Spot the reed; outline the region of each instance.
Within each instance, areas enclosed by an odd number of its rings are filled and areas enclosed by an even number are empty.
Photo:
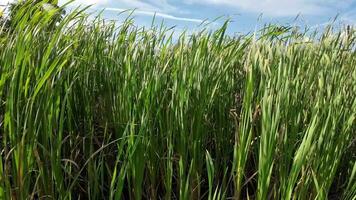
[[[93,18],[85,14],[85,9],[74,9],[58,20],[58,13],[63,8],[40,9],[46,1],[40,1],[35,4],[24,4],[13,14],[10,28],[0,19],[0,146],[1,150],[0,169],[0,199],[218,199],[327,199],[336,196],[348,200],[355,199],[356,177],[355,149],[356,79],[355,30],[326,28],[323,32],[313,33],[300,31],[297,27],[279,27],[271,24],[256,33],[232,37],[226,34],[228,20],[220,29],[213,31],[206,30],[190,35],[184,32],[175,40],[170,28],[164,26],[136,27],[132,18],[128,18],[120,25],[104,20],[99,16]]]

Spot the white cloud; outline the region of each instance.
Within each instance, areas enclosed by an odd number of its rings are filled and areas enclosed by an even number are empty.
[[[164,13],[151,11],[137,10],[136,11],[135,9],[134,14],[150,16],[154,16],[163,18],[168,19],[180,21],[183,21],[197,23],[201,23],[205,21],[205,20],[194,18],[179,17]],[[118,8],[106,8],[105,10],[118,12],[122,12],[126,11],[126,9]]]
[[[0,0],[0,4],[1,6],[6,5],[9,3],[11,3],[15,1],[16,0]]]
[[[132,9],[140,9],[152,11],[161,11],[161,9],[157,6],[153,4],[144,2],[141,0],[120,0],[115,3],[121,7],[119,8]],[[114,3],[111,5],[115,5]]]
[[[74,6],[84,5],[83,6],[89,5],[93,5],[95,8],[95,6],[104,5],[110,2],[108,1],[110,0],[76,0],[69,5]],[[59,0],[59,5],[62,5],[68,2],[68,0]]]
[[[155,12],[173,12],[177,11],[176,7],[175,7],[168,2],[168,0],[76,0],[70,5],[74,6],[83,5],[92,5],[92,7],[101,7],[101,8],[117,6],[124,9],[137,9]],[[68,1],[69,0],[59,0],[62,4]]]
[[[175,7],[168,2],[168,0],[147,0],[149,4],[154,6],[157,7],[161,8],[163,10],[167,11],[171,11],[176,10],[176,7]]]
[[[109,5],[112,7],[119,7],[125,9],[136,9],[155,12],[153,11],[160,12],[174,12],[178,11],[177,8],[172,5],[166,0],[115,0],[111,0]]]
[[[299,14],[317,15],[325,13],[332,9],[349,6],[352,2],[352,0],[297,0],[185,0],[186,3],[208,4],[219,5],[225,5],[230,6],[237,7],[243,10],[258,13],[262,13],[269,16],[295,16]]]

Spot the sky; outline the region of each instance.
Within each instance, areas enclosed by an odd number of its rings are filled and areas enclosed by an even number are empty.
[[[307,26],[313,28],[321,28],[333,20],[337,15],[337,23],[356,25],[356,0],[77,0],[68,7],[73,8],[79,5],[92,5],[89,10],[94,12],[104,10],[103,14],[106,19],[121,21],[126,17],[121,12],[128,9],[136,9],[134,14],[136,24],[140,26],[147,26],[151,25],[153,17],[155,14],[157,23],[163,22],[168,26],[175,26],[178,31],[186,30],[190,31],[201,27],[202,22],[212,29],[220,27],[226,19],[230,19],[231,22],[228,30],[230,34],[251,32],[262,27],[265,23],[270,23],[286,25],[294,25]],[[15,0],[0,0],[0,5],[4,5]],[[68,0],[59,0],[60,4],[64,3]]]

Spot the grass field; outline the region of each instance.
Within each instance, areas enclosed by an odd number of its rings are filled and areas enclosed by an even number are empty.
[[[255,33],[233,37],[225,34],[228,22],[216,31],[203,30],[193,34],[182,33],[178,39],[174,39],[169,28],[164,26],[136,27],[130,17],[121,26],[98,17],[94,19],[78,9],[69,12],[59,21],[54,22],[58,17],[58,10],[54,8],[45,12],[39,4],[21,7],[13,16],[11,28],[0,22],[0,199],[183,199],[222,199],[285,199],[334,199],[355,200],[356,194],[356,41],[356,32],[353,28],[341,29],[326,28],[322,31],[313,33],[300,30],[296,27],[285,27],[270,25]]]

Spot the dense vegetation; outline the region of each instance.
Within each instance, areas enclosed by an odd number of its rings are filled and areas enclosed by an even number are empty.
[[[256,33],[233,37],[225,34],[228,21],[217,31],[204,30],[191,35],[183,32],[178,39],[174,39],[169,28],[158,26],[147,28],[136,27],[130,17],[121,26],[98,18],[89,18],[81,9],[73,10],[58,21],[60,8],[43,9],[43,1],[21,5],[11,16],[11,25],[3,19],[0,26],[0,199],[260,199],[337,199],[354,200],[356,195],[356,157],[355,153],[356,127],[356,57],[355,46],[356,32],[352,28],[333,30],[330,26],[322,32],[312,33],[293,28],[271,25]]]

